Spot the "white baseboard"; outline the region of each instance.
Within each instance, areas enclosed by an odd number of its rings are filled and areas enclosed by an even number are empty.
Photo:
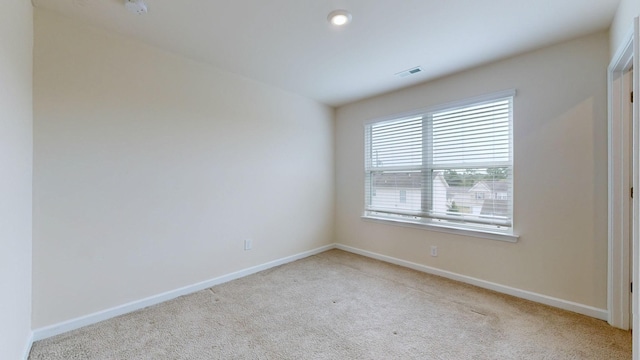
[[[403,260],[372,252],[336,243],[335,248],[367,257],[409,268],[426,273],[435,275],[469,284],[524,299],[566,310],[607,321],[608,316],[607,310],[552,297],[499,284],[443,270]]]
[[[340,244],[332,244],[249,268],[191,285],[180,288],[80,317],[34,330],[31,335],[25,354],[26,360],[33,342],[57,335],[154,305],[185,295],[189,294],[281,265],[324,252],[335,248],[356,254],[439,276],[517,297],[604,320],[608,319],[608,313],[607,309],[601,309],[536,293],[507,286],[415,263],[372,252]]]
[[[24,348],[22,359],[24,360],[28,360],[30,353],[34,340],[34,334],[32,330],[29,334],[29,336],[25,345],[25,350]]]
[[[170,300],[175,298],[202,290],[265,270],[310,256],[335,248],[335,244],[331,244],[325,246],[276,260],[205,281],[180,288],[111,308],[59,323],[34,330],[32,336],[32,342],[40,340],[57,335],[118,316],[138,310]]]

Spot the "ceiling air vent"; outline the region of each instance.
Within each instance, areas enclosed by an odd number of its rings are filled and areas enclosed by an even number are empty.
[[[396,73],[395,75],[402,78],[422,72],[423,70],[420,66]]]

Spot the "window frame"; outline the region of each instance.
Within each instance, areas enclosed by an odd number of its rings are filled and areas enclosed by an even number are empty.
[[[402,203],[406,203],[407,201],[407,194],[406,189],[401,189],[399,193],[399,202]]]
[[[421,117],[426,118],[425,114],[438,112],[506,98],[511,98],[511,116],[509,120],[509,165],[511,172],[511,201],[509,210],[511,215],[510,226],[491,225],[468,223],[458,223],[436,218],[418,216],[414,218],[407,216],[384,214],[366,208],[371,202],[367,181],[368,173],[366,163],[368,159],[366,149],[365,150],[363,166],[365,165],[363,182],[365,187],[364,209],[362,219],[393,225],[415,227],[430,230],[504,241],[515,242],[520,238],[514,231],[515,226],[514,207],[515,199],[514,195],[515,179],[514,175],[513,126],[514,105],[516,93],[516,89],[511,89],[484,95],[465,99],[391,115],[374,119],[364,122],[365,147],[368,142],[367,137],[367,128],[373,124],[415,117]],[[423,156],[430,156],[431,151],[426,144],[423,148]],[[422,190],[428,192],[431,186],[428,180]],[[432,195],[422,197],[424,202],[430,201]]]

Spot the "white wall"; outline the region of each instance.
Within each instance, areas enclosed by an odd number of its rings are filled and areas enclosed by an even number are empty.
[[[633,28],[633,18],[640,16],[640,1],[636,0],[621,0],[610,28],[610,53],[612,57],[615,53],[623,44],[625,38]]]
[[[608,33],[600,33],[488,65],[425,84],[337,108],[336,135],[336,241],[342,244],[496,283],[602,309],[607,307],[607,130],[606,70],[608,61]],[[370,119],[490,93],[515,87],[518,93],[514,100],[514,210],[515,232],[521,235],[517,244],[441,233],[364,221],[360,218],[364,205],[363,122]],[[439,246],[439,257],[429,257],[430,245]]]
[[[39,8],[35,13],[34,88],[34,315],[33,328],[39,328],[329,244],[333,242],[333,131],[333,109],[299,96],[252,81],[68,19]],[[243,251],[243,239],[253,238],[253,251]]]
[[[0,1],[0,257],[0,359],[23,359],[31,334],[31,263],[32,233],[32,122],[33,118],[32,103],[32,64],[33,30],[32,7],[29,1],[19,0]]]

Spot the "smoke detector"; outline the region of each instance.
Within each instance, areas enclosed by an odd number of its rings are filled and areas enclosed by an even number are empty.
[[[133,13],[140,15],[147,13],[148,10],[146,5],[143,0],[125,0],[125,5],[128,10]]]

